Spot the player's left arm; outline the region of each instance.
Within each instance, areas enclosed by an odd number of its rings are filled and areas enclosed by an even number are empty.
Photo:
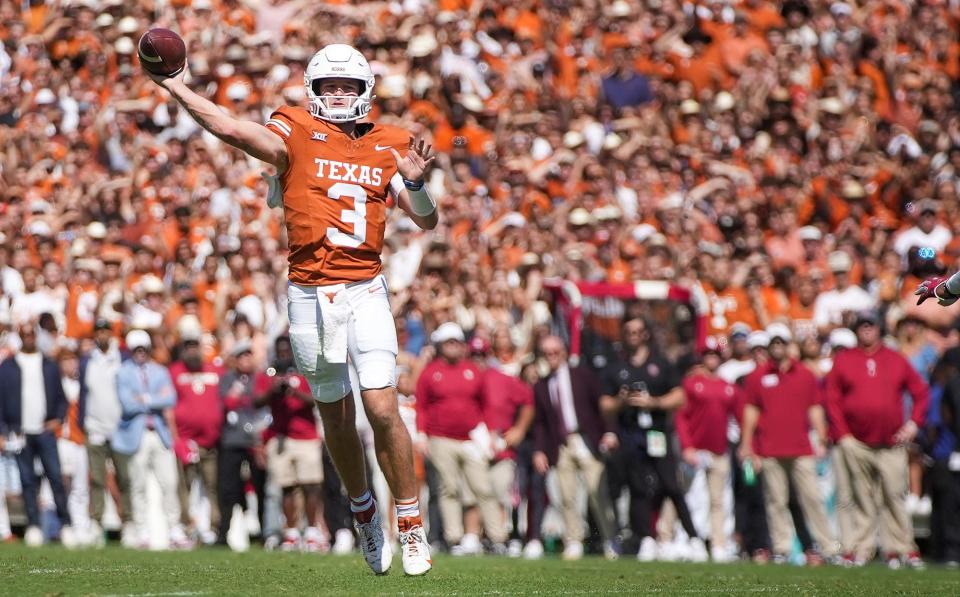
[[[403,180],[404,186],[397,194],[398,205],[421,229],[430,230],[436,227],[439,221],[436,202],[430,196],[426,187],[424,178],[426,173],[436,157],[432,152],[432,145],[426,145],[422,139],[418,142],[411,136],[406,155],[402,155],[391,146],[390,150],[397,164],[398,171]]]

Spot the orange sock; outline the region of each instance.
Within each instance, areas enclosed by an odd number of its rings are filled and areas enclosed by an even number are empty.
[[[417,516],[408,517],[404,517],[398,518],[398,527],[400,532],[408,532],[412,529],[418,526],[423,526],[421,516],[417,515]]]

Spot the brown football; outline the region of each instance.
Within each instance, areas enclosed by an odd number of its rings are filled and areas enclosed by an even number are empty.
[[[138,54],[142,68],[154,74],[168,77],[178,75],[185,67],[186,51],[184,42],[178,34],[168,29],[162,28],[155,28],[147,31],[141,38],[138,44]]]

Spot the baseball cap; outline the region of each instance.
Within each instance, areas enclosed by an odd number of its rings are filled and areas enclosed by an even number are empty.
[[[786,342],[792,341],[792,334],[788,326],[782,323],[776,322],[778,323],[773,323],[766,327],[766,331],[770,342],[778,338]]]
[[[463,331],[459,325],[453,322],[447,322],[440,325],[431,335],[431,342],[438,344],[442,344],[444,342],[454,340],[461,342],[465,342],[465,337]]]
[[[111,322],[104,318],[99,318],[95,320],[94,327],[94,331],[105,330],[111,330],[112,328]]]
[[[851,330],[847,328],[836,328],[830,332],[828,339],[829,345],[833,348],[854,348],[857,344],[857,339],[855,333]]]
[[[834,251],[828,255],[828,266],[832,272],[849,272],[852,267],[852,260],[846,252],[840,251]]]
[[[880,325],[880,318],[878,312],[871,310],[863,310],[856,313],[852,329],[855,330],[864,324]]]
[[[152,342],[150,336],[146,331],[139,329],[134,329],[127,333],[125,340],[127,349],[133,351],[139,348],[143,348],[148,350],[152,347]]]
[[[769,335],[764,330],[758,330],[750,333],[747,339],[748,348],[752,350],[756,348],[766,348],[769,344]]]
[[[821,231],[817,228],[813,226],[802,226],[798,231],[799,238],[802,240],[811,240],[818,241],[822,240],[822,235]]]
[[[571,211],[568,217],[569,224],[575,226],[583,226],[591,223],[592,219],[590,214],[586,209],[578,207]]]
[[[752,331],[749,325],[739,322],[734,324],[730,329],[729,335],[731,339],[738,337],[748,337]]]

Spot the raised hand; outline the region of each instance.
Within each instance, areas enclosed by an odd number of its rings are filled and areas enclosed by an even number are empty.
[[[918,287],[914,294],[920,297],[917,302],[918,306],[926,300],[930,298],[936,298],[938,302],[941,306],[949,306],[956,302],[960,297],[954,295],[947,290],[945,283],[947,277],[933,276],[923,281]]]
[[[403,156],[395,149],[391,147],[390,151],[396,161],[398,170],[403,178],[412,181],[420,181],[435,159],[437,157],[431,153],[432,145],[426,145],[422,138],[417,142],[416,138],[411,137],[409,142],[407,155]]]

